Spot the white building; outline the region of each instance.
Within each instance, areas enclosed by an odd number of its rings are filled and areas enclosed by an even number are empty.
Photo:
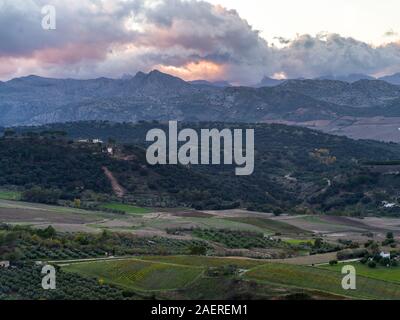
[[[0,261],[0,268],[9,268],[10,266],[10,262],[8,261]]]
[[[390,259],[391,258],[391,254],[389,253],[381,252],[380,255],[382,258],[386,258]]]

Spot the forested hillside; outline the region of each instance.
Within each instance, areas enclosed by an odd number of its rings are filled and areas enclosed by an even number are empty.
[[[185,206],[200,209],[219,209],[240,207],[263,211],[300,213],[309,211],[336,214],[363,215],[371,213],[395,214],[398,207],[384,208],[384,201],[398,205],[397,196],[400,185],[400,175],[396,172],[378,172],[365,164],[374,160],[382,164],[389,164],[400,158],[400,147],[396,144],[387,144],[370,141],[356,141],[343,137],[333,136],[302,128],[279,125],[252,125],[211,123],[181,124],[181,128],[255,128],[255,170],[253,175],[240,177],[234,175],[234,166],[149,166],[145,159],[145,134],[151,128],[158,127],[167,130],[167,125],[158,123],[120,124],[104,122],[83,122],[28,128],[15,128],[16,133],[7,130],[7,137],[0,139],[0,185],[15,186],[28,190],[36,187],[57,192],[60,199],[71,200],[77,197],[85,199],[91,193],[108,195],[112,194],[110,183],[104,175],[103,167],[107,167],[126,191],[126,198],[142,205],[155,206]],[[78,143],[77,138],[102,138],[105,144]],[[108,142],[117,151],[111,156],[103,151]]]

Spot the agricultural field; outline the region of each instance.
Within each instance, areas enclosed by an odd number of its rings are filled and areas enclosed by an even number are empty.
[[[136,259],[129,259],[126,260],[94,262],[76,263],[63,267],[65,271],[73,272],[90,277],[95,277],[101,281],[130,289],[138,290],[151,291],[175,290],[184,287],[201,275],[203,268],[196,266],[181,265],[156,261],[148,261]]]
[[[43,290],[40,284],[42,280],[41,267],[42,266],[24,263],[14,268],[0,268],[0,301],[7,300],[118,300],[133,299],[138,300],[143,299],[140,295],[133,293],[129,294],[129,297],[125,295],[124,290],[118,287],[105,284],[101,284],[93,278],[89,278],[59,270],[57,272],[57,286],[56,290]]]
[[[269,230],[243,222],[233,221],[223,219],[217,216],[205,217],[176,216],[170,214],[160,213],[157,218],[147,219],[143,219],[144,226],[163,230],[170,229],[175,229],[180,228],[185,229],[190,228],[213,229],[225,229],[241,231],[257,232],[267,234],[271,234]]]
[[[293,245],[300,245],[307,244],[314,245],[315,243],[315,239],[283,239],[284,242]]]
[[[264,283],[280,284],[280,285],[321,291],[357,299],[376,299],[381,300],[400,299],[400,284],[374,279],[360,275],[357,278],[357,290],[350,290],[346,291],[342,289],[341,283],[343,275],[338,272],[321,268],[283,264],[269,263],[252,269],[246,273],[244,277],[249,280],[258,281]]]
[[[219,243],[231,249],[238,249],[243,248],[247,249],[256,248],[283,247],[285,243],[280,243],[265,237],[262,233],[257,233],[245,231],[219,230],[211,229],[193,229],[192,235],[196,237],[201,239]]]
[[[166,299],[285,299],[290,297],[308,299],[400,299],[400,267],[386,268],[377,265],[376,270],[354,262],[358,273],[357,291],[344,291],[341,287],[342,276],[340,266],[319,265],[337,259],[337,246],[345,246],[345,240],[362,248],[367,240],[382,241],[386,236],[385,230],[393,230],[396,242],[400,234],[399,218],[367,218],[363,219],[317,215],[290,216],[285,214],[278,217],[267,214],[254,213],[244,210],[204,211],[185,209],[149,209],[110,201],[103,209],[95,206],[92,210],[0,199],[0,220],[12,227],[0,229],[0,237],[5,238],[14,226],[19,236],[18,241],[10,242],[10,246],[16,252],[9,252],[8,257],[16,254],[25,261],[48,260],[59,265],[67,278],[74,273],[86,281],[88,286],[105,285],[111,296],[119,296],[128,290],[136,300],[142,297]],[[45,238],[41,230],[52,225],[58,234]],[[102,294],[96,293],[94,297],[98,298]]]
[[[390,267],[390,268],[382,266],[378,264],[375,268],[371,268],[359,262],[350,263],[340,264],[332,266],[328,265],[320,267],[332,271],[341,272],[342,267],[345,265],[351,265],[355,267],[357,275],[374,279],[376,279],[400,284],[400,267]]]
[[[226,219],[230,221],[239,222],[255,226],[269,231],[270,234],[293,235],[310,234],[310,232],[287,223],[276,220],[266,218],[256,217],[246,216],[248,217],[231,217]]]
[[[182,256],[145,256],[137,258],[111,261],[80,262],[62,266],[63,271],[77,273],[81,276],[93,278],[110,285],[114,285],[131,290],[137,290],[145,292],[154,292],[161,297],[168,298],[182,298],[183,292],[193,298],[217,298],[228,294],[226,287],[217,285],[223,283],[227,286],[234,286],[229,276],[217,279],[206,275],[206,270],[234,265],[241,272],[232,279],[237,279],[234,283],[249,294],[244,288],[252,283],[253,293],[268,298],[279,296],[283,293],[288,294],[295,292],[300,292],[331,299],[347,298],[352,299],[400,299],[400,284],[392,282],[399,273],[398,268],[390,277],[369,275],[364,272],[357,276],[357,290],[344,291],[341,286],[342,277],[340,270],[334,269],[302,266],[285,264],[262,260],[208,257]],[[198,288],[194,293],[191,288]],[[241,291],[235,291],[236,295]]]
[[[147,208],[144,208],[122,203],[108,203],[100,206],[100,209],[107,209],[119,211],[123,212],[127,214],[138,215],[142,215],[153,212],[153,211]]]
[[[30,223],[34,224],[49,223],[71,223],[82,224],[88,222],[99,220],[105,217],[108,214],[98,212],[88,211],[77,209],[57,206],[53,206],[4,200],[0,200],[0,219],[4,222],[16,223],[21,222],[28,224]]]
[[[202,256],[142,256],[141,259],[148,261],[156,261],[160,262],[190,266],[213,267],[219,267],[229,265],[234,265],[242,269],[250,269],[257,266],[267,263],[268,262],[264,260],[237,258],[212,257]]]
[[[12,200],[17,201],[21,199],[21,193],[17,191],[1,190],[0,188],[0,199],[3,200]]]

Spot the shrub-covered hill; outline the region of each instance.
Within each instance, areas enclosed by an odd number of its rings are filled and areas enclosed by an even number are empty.
[[[397,205],[397,196],[400,185],[400,175],[393,172],[378,172],[363,163],[374,161],[381,163],[400,159],[400,146],[396,144],[387,144],[371,141],[356,141],[344,137],[332,136],[304,128],[279,125],[253,124],[228,124],[214,123],[180,124],[184,128],[255,128],[255,170],[253,175],[240,177],[234,175],[234,166],[148,166],[145,159],[145,134],[153,127],[167,129],[167,124],[156,123],[120,124],[105,122],[84,122],[79,123],[56,124],[43,127],[16,128],[17,135],[10,135],[0,140],[0,185],[17,185],[28,189],[37,186],[47,189],[59,189],[63,198],[74,198],[89,190],[99,193],[111,193],[111,187],[101,167],[107,167],[126,191],[126,197],[145,205],[191,206],[200,209],[220,209],[236,207],[243,207],[260,210],[279,212],[284,211],[295,212],[314,211],[355,215],[371,213],[393,214],[397,212],[396,206],[384,209],[383,200]],[[101,152],[105,145],[78,143],[72,139],[99,138],[110,142],[117,151],[113,157]],[[62,131],[69,136],[64,137]]]

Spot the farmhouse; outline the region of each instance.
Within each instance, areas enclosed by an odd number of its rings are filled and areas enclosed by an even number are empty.
[[[8,261],[0,261],[0,268],[9,268],[10,266],[10,262]]]
[[[80,139],[76,141],[79,143],[91,143],[96,144],[98,143],[103,144],[104,142],[100,139]]]
[[[397,206],[396,203],[392,203],[385,201],[382,202],[382,203],[385,209],[386,208],[393,208]]]
[[[384,259],[386,258],[390,259],[391,258],[391,254],[390,253],[386,253],[382,251],[380,254],[380,256]]]

